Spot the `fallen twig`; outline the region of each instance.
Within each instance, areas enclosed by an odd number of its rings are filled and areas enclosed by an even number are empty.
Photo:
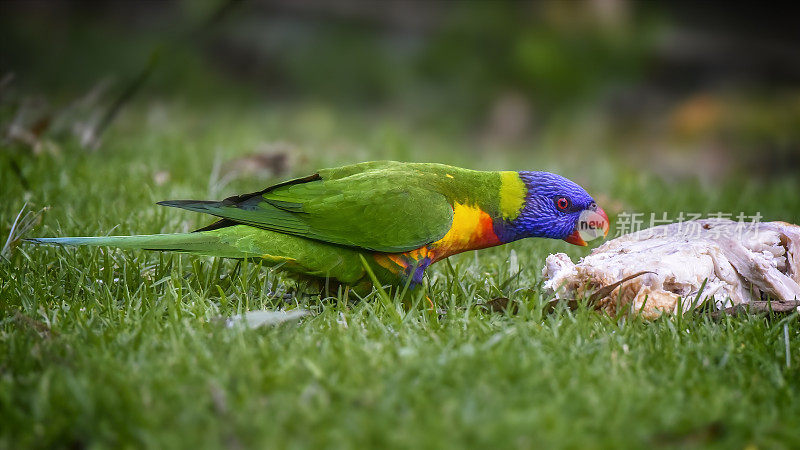
[[[782,302],[776,301],[756,301],[744,304],[741,304],[715,311],[710,312],[711,317],[717,319],[727,315],[757,314],[766,313],[772,313],[784,315],[793,313],[800,305],[800,300]]]
[[[37,212],[29,211],[24,213],[28,203],[25,203],[17,215],[12,225],[5,243],[0,253],[0,259],[7,261],[10,260],[13,251],[17,245],[28,232],[40,223],[43,214],[48,208],[43,208]]]
[[[608,296],[619,286],[624,283],[647,273],[654,273],[651,271],[642,271],[626,277],[616,282],[598,289],[587,298],[587,305],[599,310],[604,306],[598,303],[600,300]],[[576,309],[578,306],[578,301],[575,299],[563,300],[558,298],[554,298],[548,302],[545,313],[552,313],[555,309],[557,304],[561,303],[565,303],[568,308],[572,310]]]

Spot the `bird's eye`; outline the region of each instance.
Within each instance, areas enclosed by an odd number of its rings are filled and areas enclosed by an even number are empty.
[[[570,206],[570,200],[565,197],[559,197],[556,201],[556,205],[559,210],[564,211]]]

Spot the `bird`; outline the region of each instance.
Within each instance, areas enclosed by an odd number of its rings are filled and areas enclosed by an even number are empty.
[[[435,163],[414,163],[390,161],[374,161],[320,170],[308,176],[279,183],[257,192],[229,197],[221,201],[181,200],[162,201],[157,204],[216,216],[217,220],[209,225],[189,233],[122,236],[31,238],[29,242],[40,244],[95,246],[180,252],[199,255],[260,261],[266,266],[274,266],[296,278],[351,288],[357,292],[369,290],[377,283],[388,286],[412,288],[422,283],[425,271],[432,264],[459,253],[496,246],[531,237],[557,239],[581,246],[588,245],[581,234],[582,215],[593,212],[604,235],[608,234],[608,217],[587,192],[577,184],[557,174],[538,171],[479,171]]]

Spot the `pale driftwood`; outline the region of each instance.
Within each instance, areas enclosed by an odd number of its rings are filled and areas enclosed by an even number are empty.
[[[789,301],[785,302],[767,301],[755,301],[745,304],[741,304],[723,309],[710,312],[713,318],[719,318],[725,315],[733,315],[753,313],[761,313],[776,314],[780,315],[792,313],[800,306],[800,301]]]
[[[543,270],[544,286],[559,299],[592,298],[596,307],[612,314],[640,313],[643,317],[652,319],[666,312],[688,311],[708,300],[718,311],[748,303],[757,309],[757,303],[770,298],[774,309],[787,309],[777,303],[800,300],[800,227],[783,222],[743,223],[722,219],[707,219],[659,226],[622,236],[603,244],[575,265],[566,254],[561,253],[548,256]]]

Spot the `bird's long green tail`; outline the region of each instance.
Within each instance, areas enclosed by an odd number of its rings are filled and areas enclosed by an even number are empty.
[[[69,246],[105,246],[126,249],[144,249],[149,250],[172,251],[233,258],[242,258],[256,255],[248,254],[226,243],[220,239],[220,233],[206,232],[198,233],[166,234],[123,236],[87,237],[35,238],[26,240],[30,242],[40,244],[51,244]]]
[[[300,275],[322,278],[330,277],[347,284],[361,282],[366,276],[359,256],[362,252],[356,249],[330,244],[318,241],[243,225],[236,225],[213,230],[188,233],[126,236],[42,238],[27,239],[30,243],[72,246],[105,246],[126,249],[138,249],[182,252],[200,255],[242,259],[244,258],[261,260],[266,265],[281,265],[282,269]],[[382,270],[377,264],[374,270]]]

